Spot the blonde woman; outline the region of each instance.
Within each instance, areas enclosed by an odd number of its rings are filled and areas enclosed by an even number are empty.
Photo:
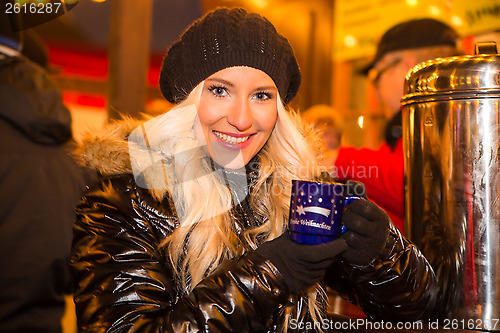
[[[291,241],[286,231],[292,179],[330,179],[317,163],[315,150],[310,146],[317,139],[302,130],[287,105],[296,94],[300,83],[300,72],[291,47],[266,18],[238,9],[218,9],[195,22],[168,51],[161,72],[160,87],[167,100],[177,105],[170,111],[144,123],[127,122],[119,124],[99,136],[87,139],[80,153],[86,164],[95,167],[102,176],[101,182],[85,195],[78,206],[71,262],[76,282],[75,299],[80,332],[262,332],[303,331],[306,324],[320,330],[325,311],[324,284],[329,285],[359,304],[372,319],[415,320],[427,315],[434,298],[434,274],[417,249],[397,232],[384,212],[369,200],[352,203],[346,210],[344,222],[350,229],[341,239],[320,245],[300,245]]]

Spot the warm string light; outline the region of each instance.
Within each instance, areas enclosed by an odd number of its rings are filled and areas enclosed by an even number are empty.
[[[354,47],[357,43],[357,41],[355,37],[351,35],[349,35],[344,37],[344,44],[349,47]]]
[[[358,125],[362,130],[364,126],[364,116],[359,116],[357,120]]]
[[[438,16],[441,15],[441,9],[437,6],[433,5],[429,7],[429,13],[434,16]]]
[[[451,23],[456,26],[462,26],[463,24],[463,20],[458,16],[455,15],[451,17]]]
[[[268,0],[252,0],[253,5],[260,9],[263,9],[267,7],[268,5]]]

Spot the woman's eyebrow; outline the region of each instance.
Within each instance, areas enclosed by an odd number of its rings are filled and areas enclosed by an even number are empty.
[[[273,90],[277,91],[278,90],[275,86],[269,85],[270,86],[266,86],[256,87],[255,90]]]
[[[234,87],[234,84],[231,82],[221,78],[207,78],[206,81],[212,81],[216,82],[221,83],[228,86]]]

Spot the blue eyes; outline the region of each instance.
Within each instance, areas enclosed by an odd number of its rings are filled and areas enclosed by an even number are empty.
[[[267,100],[272,98],[272,95],[269,93],[263,92],[259,92],[254,95],[255,97],[256,98],[260,100]]]
[[[222,86],[211,86],[208,90],[217,97],[222,97],[228,95],[228,92],[226,88]]]
[[[225,97],[230,95],[229,90],[224,86],[213,85],[207,89],[216,97],[221,97],[219,98]],[[255,99],[261,101],[272,99],[273,97],[272,93],[271,93],[263,91],[255,93],[252,97],[252,99]]]

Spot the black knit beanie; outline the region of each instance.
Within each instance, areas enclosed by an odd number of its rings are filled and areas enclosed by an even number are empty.
[[[257,14],[249,13],[240,8],[234,9],[221,8],[209,13],[192,24],[175,44],[171,46],[164,60],[160,75],[159,82],[161,91],[167,100],[173,103],[178,103],[185,99],[194,87],[211,75],[224,68],[236,66],[247,66],[262,70],[273,79],[285,104],[291,101],[298,91],[301,79],[300,71],[291,46],[285,38],[278,33],[273,25],[266,19]]]

